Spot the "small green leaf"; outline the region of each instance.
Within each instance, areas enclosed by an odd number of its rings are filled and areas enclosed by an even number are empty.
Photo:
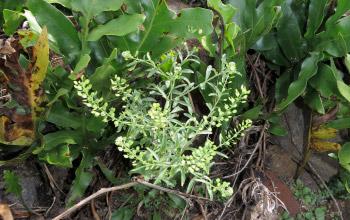
[[[21,187],[19,179],[17,175],[13,172],[8,170],[4,170],[3,175],[6,192],[7,193],[13,193],[15,196],[20,197],[22,192],[22,187]]]
[[[327,128],[328,127],[334,128],[339,130],[341,129],[345,129],[350,128],[350,118],[342,118],[340,119],[334,120],[326,124]]]
[[[76,131],[65,130],[62,130],[54,132],[44,135],[44,142],[45,150],[48,151],[52,149],[61,144],[74,144],[81,143],[82,141],[82,137],[80,132]]]
[[[323,102],[319,94],[313,89],[309,88],[305,96],[304,97],[304,103],[306,104],[313,110],[320,114],[325,114],[325,109],[323,105]]]
[[[88,55],[90,54],[85,54],[81,56],[78,62],[75,67],[73,72],[69,77],[74,80],[76,79],[77,75],[87,67],[91,59],[92,58]]]
[[[337,85],[340,93],[349,103],[350,101],[350,86],[349,86],[342,81],[337,81]]]
[[[350,54],[347,54],[345,57],[344,62],[348,71],[350,72]]]
[[[95,72],[91,75],[90,80],[93,86],[93,89],[103,93],[106,93],[109,89],[111,84],[110,81],[112,74],[115,74],[117,69],[116,68],[114,64],[113,66],[113,61],[115,61],[117,57],[117,49],[115,48],[111,53],[109,57],[104,59],[103,64],[99,67],[96,68]]]
[[[100,25],[95,28],[89,33],[88,40],[91,41],[96,41],[100,39],[101,37],[106,35],[111,36],[123,36],[129,34],[129,33],[137,31],[139,27],[143,22],[145,18],[146,17],[142,14],[135,14],[131,15],[122,15],[119,17],[115,19],[111,20],[107,23],[103,25]]]
[[[114,172],[106,167],[105,164],[104,164],[100,161],[97,162],[97,163],[101,170],[104,175],[108,181],[109,181],[113,184],[119,184],[120,182],[121,181],[117,178],[115,176]]]
[[[4,20],[5,22],[3,28],[4,32],[8,35],[11,35],[15,33],[18,27],[24,19],[23,15],[20,13],[19,12],[6,9],[4,9],[3,12]]]
[[[344,144],[338,153],[338,156],[340,164],[346,169],[350,172],[350,142],[348,142]]]
[[[39,158],[42,160],[44,160],[50,164],[63,167],[70,168],[72,167],[72,162],[73,158],[71,156],[70,150],[68,145],[59,145],[52,149],[51,150],[42,152],[39,154]]]
[[[231,22],[233,17],[235,14],[236,10],[232,5],[228,4],[223,4],[221,0],[208,0],[207,2],[208,6],[213,8],[220,13],[224,20],[225,24],[227,24]]]
[[[245,119],[250,119],[254,120],[258,119],[258,118],[262,112],[263,105],[257,105],[259,106],[255,106],[255,107],[250,109],[242,114],[242,118]]]

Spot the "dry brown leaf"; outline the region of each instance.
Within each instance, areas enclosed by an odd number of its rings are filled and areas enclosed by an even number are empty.
[[[0,216],[1,216],[3,220],[12,220],[14,219],[10,209],[8,205],[6,204],[0,204]]]

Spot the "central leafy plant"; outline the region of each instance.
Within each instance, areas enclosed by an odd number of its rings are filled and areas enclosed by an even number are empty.
[[[111,80],[112,90],[114,91],[117,103],[122,106],[122,110],[118,111],[92,90],[92,86],[89,80],[85,78],[75,82],[75,86],[85,105],[89,107],[94,115],[104,120],[113,122],[119,135],[115,142],[119,150],[123,152],[125,157],[131,159],[134,168],[130,172],[140,174],[147,180],[151,180],[158,184],[165,184],[170,187],[176,187],[178,180],[182,185],[187,184],[187,192],[191,191],[196,183],[203,183],[206,187],[208,193],[212,199],[215,192],[224,197],[232,195],[232,189],[228,183],[219,180],[213,181],[209,176],[214,157],[219,154],[219,150],[230,145],[238,139],[251,124],[249,120],[243,122],[224,140],[216,144],[208,138],[216,128],[221,126],[223,122],[228,122],[236,114],[238,106],[246,101],[249,92],[244,87],[231,93],[227,87],[237,74],[235,63],[225,61],[223,56],[221,71],[218,72],[210,66],[207,68],[205,80],[197,85],[189,80],[195,72],[190,68],[190,64],[197,63],[199,58],[193,55],[188,49],[186,52],[174,51],[162,56],[161,61],[153,61],[149,55],[143,58],[133,57],[129,51],[121,53],[128,63],[129,69],[142,68],[145,77],[150,83],[135,88],[128,80],[117,76]],[[209,111],[207,115],[201,117],[195,112],[191,91],[208,86],[217,92],[210,94],[215,101],[213,105],[207,104]],[[201,135],[203,140],[198,142]]]

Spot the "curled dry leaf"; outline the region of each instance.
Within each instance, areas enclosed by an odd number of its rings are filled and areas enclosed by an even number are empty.
[[[12,42],[16,40],[13,38],[9,38],[5,40],[4,39],[0,39],[0,55],[9,55],[15,53],[16,51],[11,45]]]

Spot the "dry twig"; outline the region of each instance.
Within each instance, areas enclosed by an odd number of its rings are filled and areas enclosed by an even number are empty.
[[[132,180],[134,181],[118,186],[116,186],[108,188],[103,188],[94,193],[73,206],[54,218],[52,219],[54,220],[58,220],[63,219],[78,209],[79,209],[88,203],[92,200],[106,193],[120,190],[125,189],[127,189],[139,184],[144,185],[157,190],[177,195],[186,200],[186,198],[195,199],[199,200],[210,201],[210,199],[185,193],[179,191],[166,188],[150,183],[142,179],[136,177]]]

